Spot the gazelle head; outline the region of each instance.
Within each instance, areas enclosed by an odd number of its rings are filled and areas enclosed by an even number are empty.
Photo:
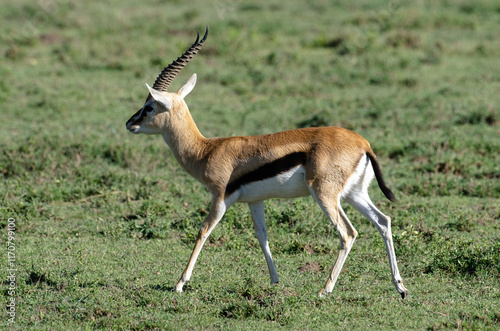
[[[207,38],[208,32],[208,26],[204,36],[200,41],[199,32],[195,42],[185,53],[170,64],[160,73],[152,87],[146,84],[149,90],[149,94],[143,107],[139,110],[127,121],[126,126],[129,131],[135,134],[143,133],[146,134],[160,134],[170,122],[170,118],[177,109],[187,109],[183,99],[191,92],[196,83],[196,74],[193,74],[181,88],[175,93],[167,92],[168,87],[175,77],[180,71],[198,52]]]

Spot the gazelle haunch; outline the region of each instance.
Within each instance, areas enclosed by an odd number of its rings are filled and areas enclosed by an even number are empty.
[[[311,195],[340,234],[340,247],[336,261],[324,288],[320,291],[320,295],[331,292],[358,233],[342,209],[340,200],[346,201],[372,222],[380,233],[385,243],[394,285],[404,299],[408,294],[398,270],[391,232],[391,219],[376,208],[367,192],[370,181],[375,177],[382,191],[388,199],[394,201],[394,196],[384,182],[378,162],[368,142],[361,136],[351,131],[336,127],[310,128],[293,130],[258,136],[241,136],[222,138],[206,138],[201,134],[191,116],[184,99],[194,88],[196,81],[195,73],[176,93],[165,92],[168,86],[178,72],[199,50],[207,37],[208,29],[202,41],[197,40],[184,54],[162,71],[152,88],[148,86],[149,95],[142,109],[132,116],[126,124],[128,131],[137,134],[161,134],[180,165],[191,175],[208,188],[212,195],[211,208],[199,231],[192,254],[174,290],[181,292],[185,283],[190,279],[197,258],[207,238],[230,206],[237,202],[243,202],[249,205],[256,235],[267,262],[272,284],[279,281],[269,248],[264,213],[264,200],[271,198],[292,198]]]

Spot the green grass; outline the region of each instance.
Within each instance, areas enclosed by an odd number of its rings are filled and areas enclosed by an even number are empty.
[[[7,241],[7,218],[16,218],[17,312],[14,326],[2,313],[0,328],[25,329],[273,329],[281,326],[291,329],[498,329],[500,325],[500,80],[500,5],[495,1],[432,1],[420,2],[350,1],[306,3],[302,1],[147,1],[84,2],[7,0],[2,3],[0,34],[0,142],[0,215],[2,243]],[[411,296],[403,301],[392,286],[384,244],[374,227],[351,208],[345,208],[359,234],[331,296],[318,298],[338,249],[337,234],[311,199],[267,201],[266,212],[270,244],[280,279],[279,286],[270,286],[266,263],[254,234],[247,206],[234,205],[211,235],[182,294],[171,293],[190,255],[199,226],[208,212],[210,196],[204,188],[182,171],[160,137],[134,136],[125,131],[125,121],[142,105],[147,93],[144,83],[152,83],[162,68],[180,55],[208,23],[211,32],[203,49],[172,84],[173,91],[196,71],[199,83],[186,100],[204,136],[254,135],[314,125],[335,125],[354,130],[369,140],[378,156],[387,182],[400,201],[391,205],[373,184],[371,195],[376,204],[393,219],[393,233],[400,271]],[[7,246],[5,242],[0,271],[2,305],[8,302]]]

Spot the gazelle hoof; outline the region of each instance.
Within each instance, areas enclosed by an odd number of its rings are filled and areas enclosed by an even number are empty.
[[[318,296],[322,298],[328,295],[331,292],[327,292],[324,288],[320,290],[318,294]]]

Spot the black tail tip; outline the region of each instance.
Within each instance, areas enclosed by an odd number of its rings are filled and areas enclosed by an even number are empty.
[[[398,201],[393,192],[388,189],[387,188],[387,192],[383,192],[384,194],[387,198],[388,199],[392,202],[396,203]]]
[[[385,183],[380,167],[376,159],[374,154],[371,152],[366,152],[366,155],[369,159],[373,168],[375,176],[379,186],[383,193],[390,201],[394,202],[398,201],[397,200],[393,192],[389,189]]]

